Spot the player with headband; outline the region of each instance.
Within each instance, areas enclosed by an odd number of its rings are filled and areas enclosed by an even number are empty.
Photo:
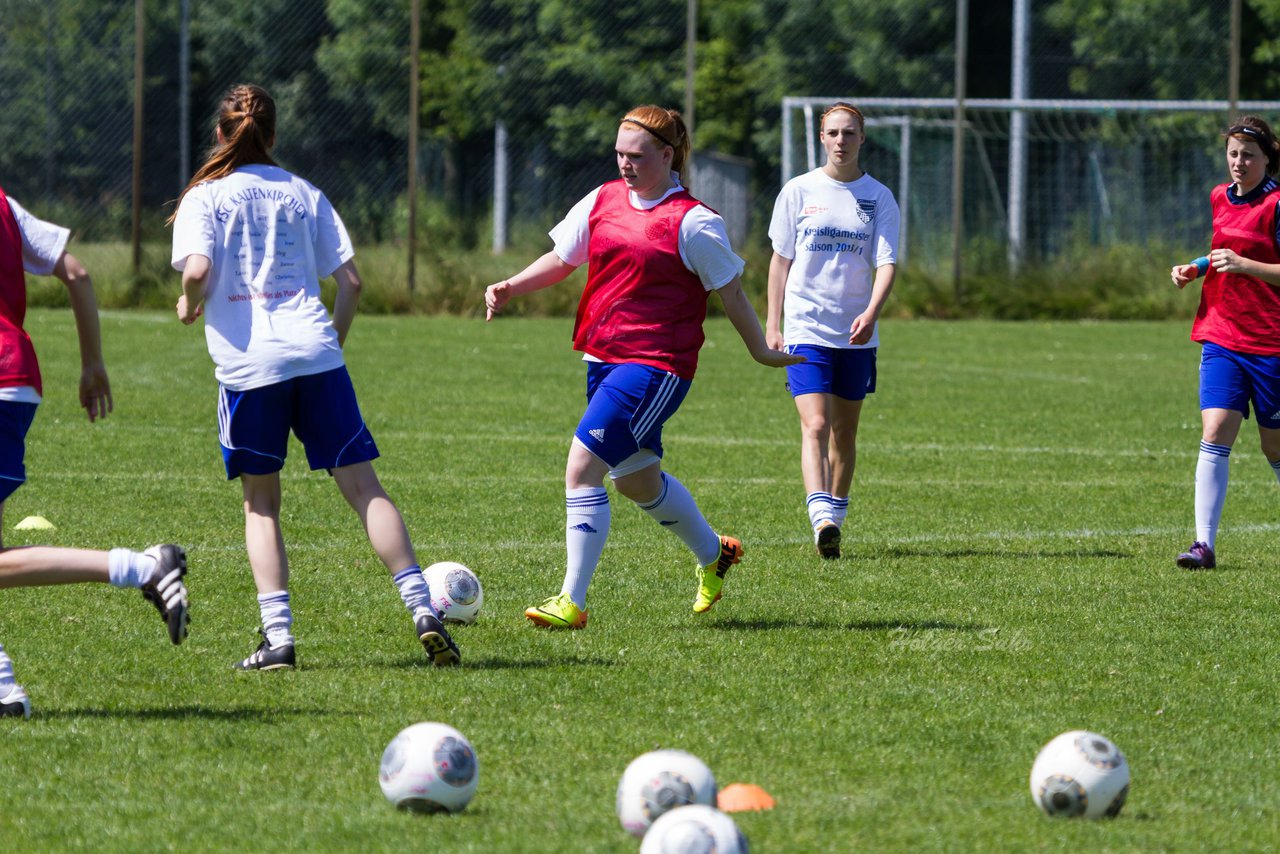
[[[1267,122],[1251,115],[1237,119],[1224,134],[1226,164],[1230,181],[1212,190],[1213,233],[1210,253],[1189,263],[1172,267],[1171,281],[1180,289],[1203,274],[1200,302],[1190,337],[1201,344],[1200,387],[1202,435],[1195,479],[1195,542],[1175,559],[1178,566],[1192,570],[1216,567],[1216,538],[1227,491],[1230,452],[1251,407],[1257,422],[1262,452],[1280,480],[1280,289],[1280,186],[1274,177],[1280,169],[1280,145]]]
[[[719,599],[726,572],[745,553],[739,540],[714,532],[684,484],[662,469],[662,428],[687,394],[696,370],[709,292],[717,293],[732,324],[757,362],[778,368],[802,360],[768,348],[760,323],[739,282],[744,263],[731,249],[722,218],[696,200],[683,186],[681,172],[691,146],[681,114],[653,105],[629,110],[618,126],[615,150],[620,177],[588,193],[550,233],[555,247],[514,276],[486,289],[487,320],[499,313],[511,297],[539,290],[562,280],[584,263],[588,265],[587,282],[578,307],[573,339],[587,364],[587,407],[573,436],[565,472],[567,568],[560,593],[524,611],[536,626],[581,629],[587,622],[586,593],[610,531],[611,513],[604,477],[611,476],[616,489],[683,541],[696,557],[698,585],[692,610],[703,614]]]

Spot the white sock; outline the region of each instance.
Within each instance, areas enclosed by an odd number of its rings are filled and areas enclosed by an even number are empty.
[[[0,694],[6,694],[8,688],[16,684],[16,681],[11,659],[4,650],[2,645],[0,645]]]
[[[1268,461],[1276,476],[1278,481],[1280,481],[1280,460],[1276,461]]]
[[[680,481],[668,473],[662,472],[662,491],[654,502],[638,505],[662,526],[678,536],[695,555],[701,567],[718,561],[720,554],[721,546],[719,537],[706,521],[692,496]]]
[[[1230,446],[1217,445],[1201,441],[1195,479],[1195,505],[1196,539],[1207,544],[1211,549],[1215,547],[1216,536],[1228,486]]]
[[[291,633],[292,617],[290,605],[290,596],[287,590],[257,595],[260,610],[263,630],[270,646],[276,648],[283,644],[292,644],[295,640]]]
[[[837,526],[843,528],[847,517],[849,501],[849,497],[837,497],[833,495],[832,500],[833,514],[833,518]]]
[[[108,551],[109,573],[109,581],[113,586],[139,588],[149,580],[157,564],[156,559],[152,556],[122,548],[116,548]]]
[[[832,494],[826,492],[814,492],[808,494],[806,501],[811,525],[815,531],[825,522],[835,523]]]
[[[566,539],[567,557],[566,572],[560,593],[568,595],[579,608],[585,608],[586,592],[597,566],[608,536],[611,520],[611,510],[607,491],[603,486],[573,489],[566,489]]]
[[[402,600],[415,619],[425,614],[439,617],[438,613],[431,602],[430,590],[420,567],[416,564],[396,574],[393,578],[394,582],[398,588]]]

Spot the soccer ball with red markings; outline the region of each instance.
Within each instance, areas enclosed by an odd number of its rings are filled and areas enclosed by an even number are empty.
[[[379,781],[384,794],[391,803],[401,809],[417,812],[459,812],[465,808],[475,793],[478,781],[478,762],[471,744],[459,731],[443,723],[424,722],[412,725],[401,731],[385,749],[380,764]]]
[[[444,622],[468,624],[475,622],[483,602],[483,590],[475,573],[463,564],[451,561],[434,563],[423,572],[430,591],[432,604]]]
[[[1030,787],[1033,800],[1047,815],[1060,817],[1111,818],[1118,814],[1126,800],[1130,781],[1130,770],[1126,759],[1113,742],[1097,733],[1077,730],[1061,734],[1045,745],[1036,758],[1030,774]]]
[[[642,837],[658,817],[671,810],[692,804],[715,805],[717,793],[716,781],[710,769],[697,757],[684,751],[667,749],[654,751],[639,756],[628,765],[618,785],[616,807],[618,817],[624,829],[636,837]]]

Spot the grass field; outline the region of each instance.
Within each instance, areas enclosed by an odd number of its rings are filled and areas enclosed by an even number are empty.
[[[822,564],[811,546],[799,477],[797,420],[779,375],[752,364],[725,320],[710,321],[698,382],[666,432],[667,466],[690,487],[715,528],[742,537],[748,552],[712,613],[694,617],[692,559],[637,508],[615,500],[613,533],[591,593],[591,627],[569,635],[536,631],[520,617],[523,607],[557,591],[563,569],[563,460],[581,405],[583,371],[568,347],[569,320],[360,317],[347,348],[363,410],[383,453],[378,471],[405,514],[423,561],[462,560],[484,581],[485,609],[478,624],[456,631],[464,666],[445,672],[427,666],[393,587],[328,478],[307,472],[298,446],[285,469],[285,533],[291,549],[299,671],[237,675],[230,667],[256,645],[257,611],[244,551],[238,486],[224,481],[216,443],[213,377],[201,334],[160,313],[108,312],[102,321],[118,409],[104,424],[88,425],[73,403],[77,365],[69,311],[35,311],[28,321],[45,365],[46,399],[28,442],[29,483],[7,502],[4,541],[99,547],[181,541],[190,551],[194,624],[187,644],[171,648],[154,613],[134,592],[91,586],[4,591],[0,636],[36,706],[31,721],[0,721],[0,836],[10,851],[636,851],[614,818],[614,786],[631,758],[656,746],[685,748],[706,760],[721,783],[757,782],[777,798],[776,810],[737,816],[755,851],[1274,850],[1280,843],[1277,718],[1277,485],[1249,428],[1236,449],[1216,572],[1185,573],[1172,560],[1192,539],[1192,483],[1197,445],[1196,352],[1182,323],[1080,324],[900,321],[884,325],[878,391],[866,407],[844,560]],[[391,810],[376,783],[381,749],[401,727],[421,719],[449,722],[471,738],[482,766],[479,792],[465,814],[419,817]],[[1026,776],[1041,744],[1072,727],[1104,732],[1127,753],[1134,777],[1127,806],[1115,822],[1050,821],[1031,804]],[[55,532],[13,531],[16,521],[38,513],[58,525]]]

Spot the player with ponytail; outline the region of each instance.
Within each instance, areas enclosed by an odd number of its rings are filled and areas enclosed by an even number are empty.
[[[278,166],[269,154],[276,141],[276,106],[270,95],[258,85],[232,87],[219,104],[214,146],[181,197],[174,218],[172,265],[182,273],[182,292],[177,305],[178,319],[189,325],[203,314],[207,344],[219,383],[218,432],[228,479],[241,479],[247,551],[258,593],[263,639],[256,651],[235,666],[241,670],[274,670],[296,666],[286,551],[280,525],[281,475],[291,430],[302,443],[311,469],[327,469],[364,526],[370,542],[396,583],[428,658],[436,665],[458,664],[460,653],[439,619],[400,512],[383,489],[371,463],[379,453],[362,418],[344,361],[343,346],[356,312],[361,285],[350,240],[340,217],[321,190]],[[321,301],[320,281],[331,276],[338,282],[332,318]]]
[[[1229,454],[1251,406],[1257,421],[1262,451],[1276,476],[1280,480],[1280,185],[1275,178],[1280,169],[1280,144],[1269,125],[1258,117],[1242,116],[1224,132],[1226,163],[1230,181],[1212,190],[1213,233],[1210,253],[1171,270],[1172,282],[1181,289],[1203,274],[1200,303],[1190,337],[1202,345],[1200,368],[1200,400],[1202,431],[1195,481],[1195,541],[1175,562],[1188,570],[1216,567],[1216,536],[1227,491]]]

